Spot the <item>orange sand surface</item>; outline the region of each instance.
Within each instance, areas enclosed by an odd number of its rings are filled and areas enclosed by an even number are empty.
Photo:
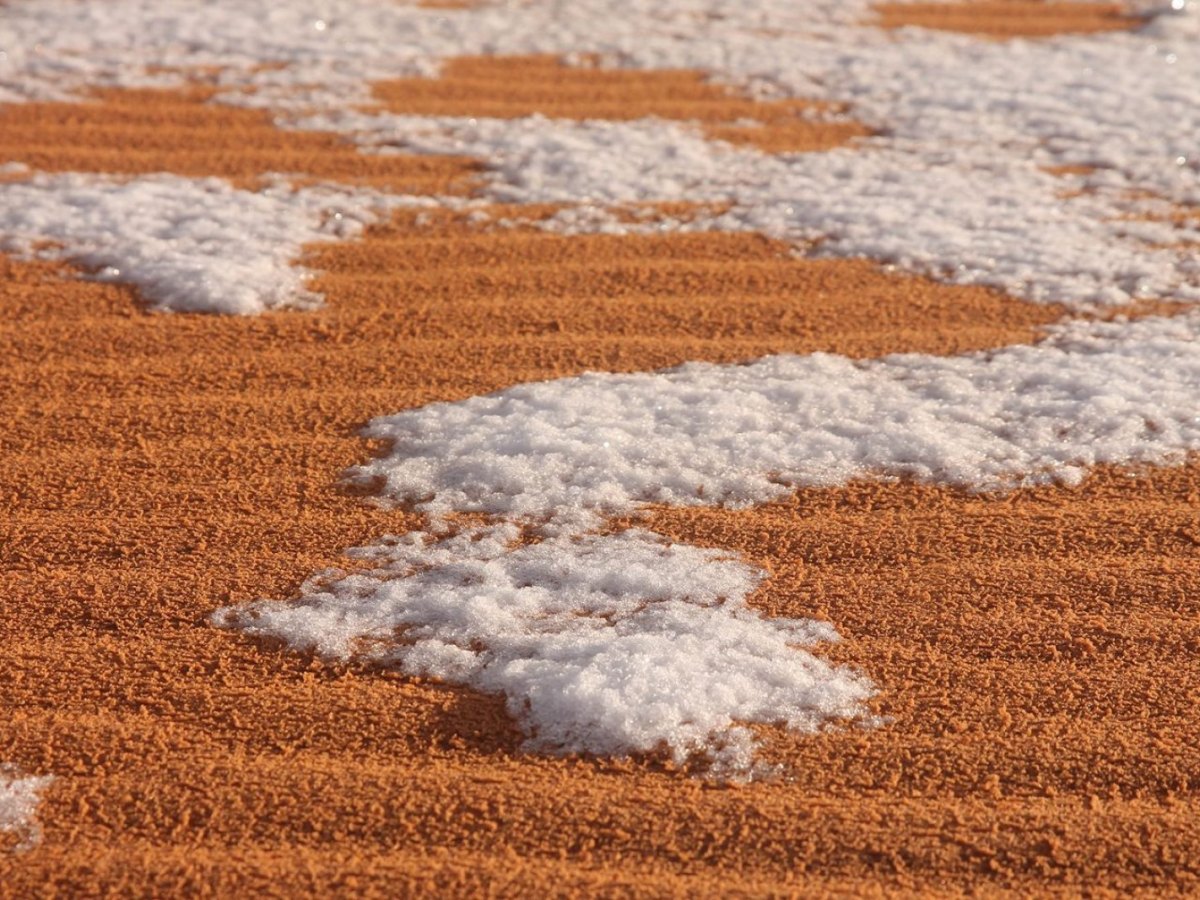
[[[1200,626],[1195,599],[1200,593],[1200,463],[1139,475],[1102,469],[1081,485],[983,497],[909,484],[853,485],[744,511],[653,509],[649,525],[672,538],[739,551],[773,575],[752,602],[767,613],[829,618],[846,639],[828,652],[874,679],[885,726],[802,737],[762,728],[767,757],[786,765],[785,777],[741,786],[710,783],[651,760],[558,759],[525,754],[500,699],[360,668],[322,664],[206,625],[213,608],[263,597],[289,597],[312,572],[342,562],[343,549],[418,524],[410,514],[379,509],[338,486],[338,474],[373,450],[355,431],[373,416],[589,369],[636,371],[692,360],[734,361],[770,352],[827,350],[863,357],[901,350],[949,353],[1028,340],[1062,311],[883,271],[869,262],[795,260],[781,244],[750,235],[556,237],[530,228],[486,230],[443,214],[424,221],[405,215],[352,243],[314,247],[305,259],[329,303],[318,311],[243,318],[145,313],[131,289],[79,281],[68,269],[0,257],[0,395],[7,399],[0,452],[0,759],[56,778],[42,802],[43,844],[22,856],[0,851],[0,897],[120,895],[733,895],[1015,892],[1124,895],[1200,887]],[[332,137],[276,133],[260,114],[207,106],[192,92],[121,92],[92,102],[0,108],[0,155],[50,170],[215,174],[248,184],[269,169],[378,184],[462,185],[476,161],[361,157]],[[74,128],[139,147],[136,154],[89,150]],[[220,136],[238,127],[242,137],[193,153],[195,133]],[[691,92],[704,82],[668,72]]]
[[[1143,21],[1132,13],[1128,5],[1123,3],[1059,2],[1040,0],[972,0],[972,2],[894,3],[879,3],[875,8],[882,26],[889,28],[912,26],[974,34],[993,38],[1048,37],[1060,34],[1082,34],[1132,29]]]
[[[206,103],[215,91],[197,85],[186,89],[163,90],[97,89],[94,102],[43,102],[0,106],[0,160],[21,162],[39,171],[105,172],[123,176],[166,171],[189,177],[219,176],[241,187],[254,187],[266,172],[303,174],[315,179],[367,185],[400,193],[427,194],[463,193],[482,166],[465,157],[363,154],[338,135],[320,132],[284,131],[275,127],[268,112]]]

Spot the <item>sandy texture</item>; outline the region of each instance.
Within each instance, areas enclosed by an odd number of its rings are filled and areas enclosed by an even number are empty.
[[[238,865],[221,869],[229,887],[295,867],[298,854],[329,866],[319,884],[343,869],[335,858],[353,847],[364,873],[433,878],[416,847],[456,846],[501,853],[476,819],[514,830],[499,842],[537,858],[626,832],[621,855],[661,869],[658,849],[639,850],[651,796],[662,813],[681,790],[706,798],[711,792],[641,767],[629,777],[604,764],[533,759],[515,754],[516,738],[496,701],[386,677],[310,671],[304,662],[204,626],[204,615],[220,604],[291,593],[306,574],[337,561],[339,550],[408,524],[337,490],[336,475],[367,452],[352,430],[373,415],[589,368],[642,369],[690,359],[735,359],[783,349],[877,353],[910,347],[948,351],[1024,338],[1053,311],[1012,303],[983,290],[940,287],[913,278],[880,274],[869,263],[799,262],[783,256],[778,245],[750,236],[567,238],[537,233],[482,234],[453,223],[416,229],[399,222],[362,243],[322,248],[312,262],[329,272],[314,285],[330,298],[326,310],[249,320],[142,313],[124,289],[62,280],[48,266],[7,263],[3,276],[5,394],[13,399],[0,470],[6,507],[3,627],[5,742],[0,755],[61,776],[43,807],[46,845],[7,874],[28,889],[45,882],[75,889],[111,887],[131,855],[143,860],[134,884],[181,887],[213,876],[196,848],[238,845]],[[537,810],[501,810],[530,794],[540,797]],[[583,805],[551,826],[566,796]],[[440,821],[457,804],[476,810]],[[554,869],[538,869],[530,878],[554,880]],[[632,793],[606,814],[614,793]]]
[[[1133,477],[1103,470],[1077,490],[1045,489],[986,499],[904,484],[809,492],[759,510],[656,510],[652,526],[678,539],[739,550],[775,576],[754,601],[767,612],[829,617],[847,639],[835,652],[878,683],[886,727],[801,739],[766,730],[770,756],[787,764],[787,778],[742,787],[711,785],[653,763],[555,759],[525,755],[498,699],[381,673],[324,666],[205,625],[216,606],[289,594],[348,547],[416,523],[337,488],[337,475],[371,451],[353,432],[371,416],[591,368],[638,371],[690,359],[737,360],[768,352],[829,350],[867,357],[900,349],[947,353],[1029,339],[1057,310],[880,271],[870,263],[794,261],[779,244],[748,235],[565,238],[531,231],[483,232],[448,216],[375,228],[364,241],[313,251],[325,309],[244,319],[144,313],[129,289],[83,282],[50,265],[0,259],[0,395],[7,399],[0,457],[0,759],[57,778],[41,807],[44,844],[21,857],[0,852],[0,897],[115,895],[564,895],[873,894],[885,892],[1157,893],[1198,884],[1199,698],[1200,464]],[[245,135],[198,161],[188,123],[202,122],[216,141],[235,120],[266,129],[259,114],[200,107],[189,95],[146,93],[104,99],[128,113],[127,148],[89,163],[88,139],[71,137],[88,120],[107,147],[105,105],[44,104],[0,111],[6,155],[50,170],[175,171],[250,179],[282,163],[243,160]],[[429,159],[363,163],[330,138],[324,148],[267,130],[253,145],[323,178],[417,178]],[[469,175],[474,164],[451,160],[428,183]]]
[[[337,135],[320,132],[284,131],[275,127],[268,112],[206,103],[215,90],[202,86],[171,90],[97,90],[95,103],[47,102],[0,106],[0,160],[20,162],[43,172],[77,171],[132,175],[164,171],[191,177],[219,176],[241,187],[255,187],[265,173],[300,173],[313,179],[368,185],[399,193],[450,194],[469,190],[482,164],[463,157],[364,154]]]
[[[1045,2],[1041,0],[975,0],[968,3],[945,2],[935,3],[878,3],[875,8],[882,26],[889,28],[911,26],[966,33],[998,39],[1029,37],[1048,37],[1059,34],[1083,34],[1132,29],[1143,21],[1132,13],[1124,3]]]

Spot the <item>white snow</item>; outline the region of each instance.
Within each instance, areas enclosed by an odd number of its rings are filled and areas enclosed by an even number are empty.
[[[590,527],[603,515],[627,512],[641,504],[746,505],[777,498],[797,486],[836,486],[856,478],[906,478],[978,489],[1006,488],[1055,480],[1073,484],[1098,463],[1167,464],[1200,447],[1200,315],[1124,323],[1073,324],[1041,344],[947,358],[916,354],[861,361],[830,354],[768,357],[746,365],[687,364],[668,371],[629,375],[597,374],[521,386],[455,403],[435,404],[373,421],[367,435],[390,442],[391,452],[354,470],[355,478],[382,483],[384,497],[407,502],[437,519],[453,512],[477,512],[530,521]]]
[[[771,722],[810,732],[832,717],[864,715],[861,702],[874,691],[868,681],[849,671],[829,666],[802,648],[838,637],[830,625],[810,620],[761,617],[743,602],[765,574],[721,552],[668,543],[654,534],[635,529],[611,536],[564,536],[522,546],[514,524],[472,530],[446,540],[414,533],[359,552],[381,561],[379,570],[310,582],[296,603],[265,602],[218,612],[218,624],[285,640],[293,646],[338,658],[358,656],[396,666],[410,675],[433,676],[507,697],[509,713],[526,729],[530,749],[621,755],[667,748],[678,762],[697,752],[708,752],[725,773],[750,772],[753,743],[744,723]]]
[[[868,11],[864,0],[813,0],[800,9],[785,0],[743,3],[726,0],[652,0],[620,6],[616,16],[611,0],[488,3],[466,10],[433,10],[390,0],[335,0],[282,4],[268,0],[216,0],[200,5],[182,0],[112,0],[100,5],[71,0],[17,0],[6,4],[0,38],[7,57],[0,59],[0,99],[59,96],[97,84],[146,85],[179,83],[179,69],[221,67],[232,99],[279,108],[321,105],[334,110],[367,99],[368,81],[408,74],[433,74],[445,58],[458,55],[590,51],[621,55],[646,43],[676,49],[691,39],[705,40],[708,56],[723,32],[734,47],[743,36],[781,27],[807,36],[829,31],[831,24],[847,24]],[[261,69],[263,62],[287,64],[283,71]],[[246,85],[255,88],[252,96],[241,94]]]
[[[153,307],[164,309],[250,314],[281,306],[314,306],[321,299],[303,286],[309,273],[295,264],[305,243],[351,238],[390,208],[416,199],[381,197],[358,191],[323,188],[293,189],[282,182],[257,192],[236,189],[221,179],[190,179],[166,174],[129,179],[71,173],[58,175],[39,174],[27,180],[0,183],[0,250],[24,256],[68,260],[88,270],[95,279],[133,284]]]
[[[646,227],[595,214],[598,208],[646,202],[679,200],[730,204],[729,212],[670,225],[680,230],[752,231],[802,244],[815,243],[813,255],[869,257],[953,282],[991,285],[1028,299],[1069,303],[1081,308],[1124,303],[1151,296],[1200,301],[1200,263],[1188,242],[1200,241],[1200,228],[1144,218],[1170,212],[1164,201],[1127,195],[1132,182],[1120,181],[1121,190],[1095,190],[1064,198],[1064,180],[1045,172],[1027,156],[1009,158],[987,145],[917,145],[875,140],[870,146],[819,153],[775,156],[709,141],[689,126],[655,120],[577,123],[533,117],[513,120],[433,118],[344,113],[304,120],[307,126],[353,131],[366,146],[382,141],[422,152],[467,153],[490,161],[488,196],[500,202],[577,204],[542,225],[566,233],[639,231]]]
[[[54,779],[48,776],[42,777],[22,776],[14,766],[3,764],[0,768],[0,833],[17,834],[19,842],[14,849],[19,852],[32,848],[40,839],[40,829],[35,817],[41,793]]]
[[[95,84],[141,85],[178,82],[189,67],[221,66],[222,102],[258,104],[292,116],[291,123],[349,133],[367,148],[394,147],[474,153],[495,167],[489,197],[505,200],[583,203],[694,199],[729,199],[732,210],[692,226],[757,231],[818,246],[820,254],[869,256],[949,280],[993,285],[1020,296],[1089,306],[1154,295],[1200,300],[1200,275],[1194,255],[1176,248],[1197,238],[1197,230],[1137,220],[1177,204],[1200,204],[1200,105],[1194,101],[1200,68],[1197,10],[1149,3],[1158,16],[1139,32],[998,43],[911,28],[890,34],[870,26],[867,2],[677,0],[623,5],[616,16],[609,0],[573,0],[496,4],[456,11],[419,9],[384,0],[325,0],[317,6],[254,0],[219,0],[201,5],[175,0],[111,0],[102,4],[42,0],[9,4],[0,25],[0,100],[62,95]],[[421,119],[348,111],[368,102],[370,81],[407,74],[435,74],[442,60],[463,54],[596,53],[610,66],[698,69],[764,97],[802,96],[848,104],[851,115],[881,132],[849,152],[775,156],[719,146],[678,125]],[[1045,167],[1092,165],[1094,174],[1055,179]]]

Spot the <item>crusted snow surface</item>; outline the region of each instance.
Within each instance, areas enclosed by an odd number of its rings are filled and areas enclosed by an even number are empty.
[[[508,711],[526,731],[530,749],[619,755],[666,749],[678,760],[703,752],[728,774],[751,772],[753,742],[744,724],[767,721],[810,732],[830,718],[863,715],[862,703],[874,690],[862,676],[823,662],[804,648],[838,638],[831,625],[807,619],[764,618],[744,602],[765,574],[721,552],[674,544],[637,528],[613,535],[562,535],[523,545],[516,525],[504,524],[474,529],[447,539],[415,533],[360,551],[383,564],[373,572],[313,580],[293,603],[265,602],[218,612],[216,622],[337,658],[358,656],[395,666],[410,675],[431,676],[506,696]]]
[[[67,260],[89,271],[94,279],[134,284],[148,303],[159,309],[250,314],[281,306],[313,306],[320,300],[303,286],[308,274],[295,263],[306,243],[352,237],[387,209],[416,201],[330,188],[294,189],[281,183],[257,192],[236,189],[221,179],[190,179],[166,174],[131,179],[71,173],[58,175],[38,174],[26,180],[0,183],[0,250],[31,257]]]
[[[835,486],[860,477],[901,477],[978,489],[1004,488],[1050,481],[1077,482],[1089,468],[1102,463],[1167,463],[1200,446],[1200,316],[1191,315],[1117,323],[1071,324],[1041,344],[947,358],[912,353],[863,362],[836,355],[772,356],[743,366],[690,363],[668,371],[627,375],[596,374],[526,385],[456,403],[435,404],[373,421],[367,434],[391,443],[391,452],[355,470],[356,478],[379,483],[385,496],[412,504],[435,518],[466,511],[585,528],[601,515],[627,512],[642,503],[746,505],[778,497],[797,486]]]
[[[0,764],[0,834],[15,834],[19,842],[14,849],[18,852],[30,849],[40,840],[40,828],[35,817],[40,800],[41,791],[53,781],[52,777],[22,776],[17,768],[8,764]]]

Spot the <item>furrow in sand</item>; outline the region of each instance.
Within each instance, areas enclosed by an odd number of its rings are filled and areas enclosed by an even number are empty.
[[[881,25],[892,29],[910,26],[963,33],[995,39],[1040,38],[1072,34],[1091,34],[1135,29],[1144,21],[1124,3],[1058,2],[1051,0],[973,0],[973,2],[881,3],[875,5],[874,10]]]
[[[162,172],[191,177],[223,177],[240,187],[253,188],[269,173],[300,174],[311,178],[414,194],[460,194],[470,190],[483,165],[466,157],[426,155],[367,155],[334,134],[286,130],[276,127],[270,113],[208,102],[216,91],[201,85],[176,89],[99,89],[87,100],[0,105],[0,159],[48,172],[93,172],[128,176]]]

